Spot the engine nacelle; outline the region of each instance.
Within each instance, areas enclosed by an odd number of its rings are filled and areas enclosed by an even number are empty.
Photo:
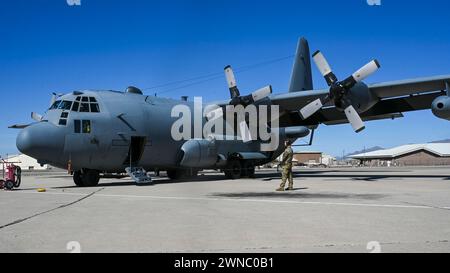
[[[353,106],[358,113],[362,113],[368,110],[374,106],[379,100],[379,98],[371,92],[369,87],[365,84],[361,82],[356,84],[353,88],[351,88],[347,96],[351,101]]]
[[[433,114],[437,117],[442,119],[449,120],[450,120],[450,97],[448,96],[438,96],[432,103],[431,109]]]
[[[302,138],[307,136],[310,134],[310,130],[307,127],[303,126],[296,126],[292,127],[289,127],[281,128],[281,132],[286,138],[293,139]]]
[[[204,168],[213,166],[217,163],[218,159],[217,147],[216,146],[215,141],[211,140],[201,139],[193,139],[184,143],[181,148],[182,153],[182,157],[180,162],[180,166],[184,167],[197,168]]]

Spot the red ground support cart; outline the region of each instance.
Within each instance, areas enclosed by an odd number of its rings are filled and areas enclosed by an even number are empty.
[[[0,179],[0,189],[11,190],[12,190],[19,187],[21,183],[21,168],[13,164],[19,162],[9,162],[5,160],[0,158],[0,164],[2,164],[3,175],[3,179]]]

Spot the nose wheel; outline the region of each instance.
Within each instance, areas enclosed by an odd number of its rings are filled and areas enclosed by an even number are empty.
[[[95,170],[91,170],[85,169],[83,170],[75,171],[73,175],[73,179],[76,186],[81,187],[92,187],[97,186],[99,182],[100,176],[99,172]]]

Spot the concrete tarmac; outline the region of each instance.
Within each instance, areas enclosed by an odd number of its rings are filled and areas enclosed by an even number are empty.
[[[360,252],[365,253],[377,250],[384,252],[450,252],[450,168],[417,168],[373,168],[295,169],[295,191],[275,192],[280,182],[280,174],[273,169],[258,171],[256,179],[226,180],[223,175],[212,172],[205,172],[194,181],[171,181],[163,177],[154,179],[154,185],[136,186],[129,178],[117,179],[102,179],[98,187],[88,188],[75,187],[71,177],[63,173],[24,176],[21,188],[11,192],[0,191],[0,252],[69,252],[74,246],[83,252]],[[38,193],[36,188],[47,188],[45,193]]]

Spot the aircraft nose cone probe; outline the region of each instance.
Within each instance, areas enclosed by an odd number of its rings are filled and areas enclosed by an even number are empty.
[[[28,127],[22,130],[17,137],[16,141],[16,145],[20,152],[40,160],[51,160],[63,153],[64,143],[64,137],[61,131],[58,127],[48,122],[39,122]]]

